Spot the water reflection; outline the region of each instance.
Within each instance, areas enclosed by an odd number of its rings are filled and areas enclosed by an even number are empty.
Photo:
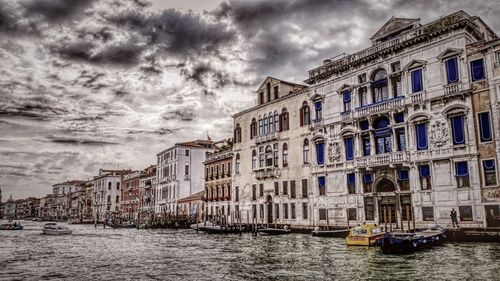
[[[376,248],[346,247],[343,239],[312,237],[308,235],[267,236],[209,235],[187,230],[148,230],[96,228],[92,225],[72,225],[74,236],[41,236],[41,223],[25,222],[26,230],[19,232],[0,231],[0,280],[21,280],[25,279],[44,280],[64,279],[73,280],[105,279],[138,280],[324,280],[347,280],[366,279],[387,280],[438,279],[449,280],[464,279],[499,280],[500,272],[500,245],[475,243],[447,244],[440,247],[404,256],[382,255]]]

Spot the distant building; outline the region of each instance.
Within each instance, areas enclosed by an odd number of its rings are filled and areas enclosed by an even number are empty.
[[[197,219],[198,222],[203,220],[202,213],[203,215],[204,197],[205,191],[201,191],[194,194],[178,200],[179,215],[186,216],[190,216]]]
[[[171,214],[178,214],[177,201],[180,198],[184,198],[204,190],[204,168],[205,154],[214,150],[213,142],[210,140],[195,140],[195,141],[179,143],[157,154],[158,167],[157,170],[157,178],[158,182],[155,203],[156,201],[155,211],[158,215]]]
[[[142,222],[150,221],[154,218],[155,198],[155,194],[157,182],[156,178],[157,174],[156,171],[158,166],[152,165],[144,170],[142,175],[139,181],[139,220]]]
[[[12,194],[11,194],[8,200],[5,202],[4,207],[4,218],[8,219],[12,219],[16,218],[16,204],[14,200],[12,198]]]
[[[51,210],[53,209],[52,206],[52,198],[53,198],[52,194],[49,194],[45,196],[41,198],[40,197],[39,206],[39,210],[38,217],[44,220],[48,220],[51,219]]]
[[[95,220],[102,221],[105,219],[115,217],[119,215],[121,198],[121,179],[123,175],[131,173],[131,170],[109,170],[99,169],[99,175],[95,177],[91,180],[93,187],[93,211]]]
[[[139,193],[140,179],[143,175],[143,171],[136,171],[129,173],[122,176],[121,204],[120,209],[122,218],[130,220],[136,220],[137,218],[139,207]]]
[[[69,195],[73,192],[79,190],[84,181],[79,180],[71,180],[67,181],[53,185],[52,202],[52,210],[49,210],[49,215],[52,219],[59,220],[64,220],[68,219],[69,215],[70,203],[70,199]]]

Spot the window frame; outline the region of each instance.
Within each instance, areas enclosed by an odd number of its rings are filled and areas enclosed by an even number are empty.
[[[470,69],[471,81],[472,82],[479,82],[484,80],[487,78],[486,75],[487,74],[486,71],[485,61],[484,58],[480,58],[472,60],[471,60],[469,64]],[[472,66],[474,62],[478,62],[476,61],[482,61],[483,75],[483,77],[478,79],[477,80],[474,76],[473,66]]]
[[[460,80],[459,58],[458,56],[454,56],[444,60],[443,62],[445,66],[445,73],[447,85],[452,85],[450,84],[458,83]],[[455,61],[456,69],[456,79],[455,81],[451,81],[449,76],[449,72],[448,63],[450,61],[453,60]]]
[[[489,111],[480,111],[482,112],[477,112],[477,128],[479,128],[479,139],[480,143],[490,143],[494,141],[493,127],[492,124],[491,112]],[[488,119],[489,131],[489,140],[487,139],[483,139],[483,129],[481,119],[481,115],[485,113]]]
[[[482,176],[484,185],[486,187],[490,187],[497,186],[498,184],[498,175],[496,165],[497,165],[496,160],[495,158],[488,158],[486,159],[481,159]],[[485,171],[494,171],[495,183],[491,184],[487,184],[487,179],[486,181],[487,176],[487,172]],[[491,170],[486,170],[485,167],[485,162],[490,160],[494,161],[494,168]]]
[[[414,94],[419,93],[424,91],[424,90],[423,68],[421,67],[418,68],[417,68],[410,70],[410,79],[411,93]],[[418,90],[415,89],[416,87],[414,83],[414,78],[413,73],[415,73],[418,72],[420,73],[420,89]]]

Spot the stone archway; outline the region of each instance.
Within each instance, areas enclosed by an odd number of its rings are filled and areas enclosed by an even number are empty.
[[[377,183],[375,186],[375,192],[379,193],[380,192],[395,192],[396,190],[396,184],[391,180],[387,178],[384,178],[377,182]]]

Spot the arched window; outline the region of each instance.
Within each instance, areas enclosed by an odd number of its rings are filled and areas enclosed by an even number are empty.
[[[240,143],[241,141],[241,128],[239,122],[236,126],[234,134],[234,137],[235,143]]]
[[[269,112],[268,119],[268,132],[273,132],[275,131],[273,119],[273,115],[272,112]]]
[[[286,108],[284,108],[282,109],[281,118],[280,131],[290,130],[289,129],[289,114]]]
[[[235,159],[235,173],[238,174],[240,173],[240,154],[236,154]]]
[[[371,85],[374,103],[380,102],[389,99],[388,85],[387,78],[387,72],[386,70],[381,68],[381,69],[376,70],[372,76],[372,81]]]
[[[277,132],[279,129],[279,124],[278,126],[279,120],[278,122],[279,118],[278,116],[279,116],[277,111],[274,111],[274,127]]]
[[[263,134],[267,134],[268,132],[268,121],[267,116],[265,113],[263,116]]]
[[[253,139],[256,135],[257,137],[257,122],[255,118],[253,118],[251,122],[250,129],[250,138]]]
[[[380,117],[374,121],[373,126],[375,130],[375,138],[376,150],[376,154],[388,153],[392,151],[392,129],[389,127],[390,123],[389,119],[386,117]]]
[[[258,123],[259,127],[259,135],[263,135],[263,123],[262,118],[260,115],[259,117]]]
[[[303,150],[303,162],[304,164],[308,164],[309,162],[309,141],[306,137],[306,139],[304,139]]]
[[[252,169],[254,170],[258,167],[256,166],[257,164],[257,154],[255,150],[253,150],[252,153]]]
[[[308,103],[304,101],[300,110],[300,126],[310,125],[310,109]]]
[[[268,168],[269,167],[273,165],[273,151],[271,146],[269,144],[265,149],[265,164]]]
[[[283,160],[283,167],[288,167],[288,147],[286,143],[284,143],[283,146],[282,158]]]

